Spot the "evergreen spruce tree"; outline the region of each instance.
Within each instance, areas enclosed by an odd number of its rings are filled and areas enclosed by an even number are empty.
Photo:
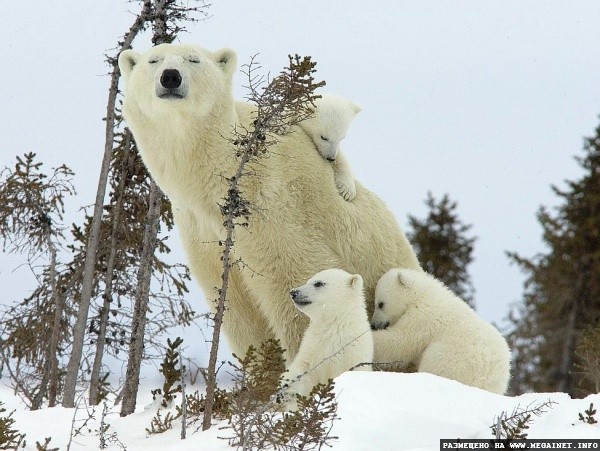
[[[585,173],[578,181],[566,181],[567,187],[564,191],[554,186],[553,190],[562,202],[553,213],[543,206],[538,213],[538,219],[543,229],[543,238],[548,250],[531,258],[525,258],[511,252],[509,256],[527,275],[523,300],[511,312],[508,318],[512,326],[509,338],[514,357],[512,392],[517,393],[531,391],[562,391],[574,396],[582,396],[596,391],[596,384],[586,375],[586,361],[575,351],[589,327],[597,327],[600,320],[600,126],[594,137],[585,139],[583,156],[575,158]]]
[[[71,182],[73,173],[67,166],[63,165],[53,170],[49,177],[42,170],[43,163],[36,161],[35,153],[28,153],[18,158],[13,170],[5,168],[0,174],[0,240],[5,251],[26,254],[29,265],[39,282],[30,296],[15,305],[3,307],[0,313],[0,366],[6,368],[13,383],[29,402],[32,409],[38,409],[46,398],[52,407],[56,402],[61,370],[60,358],[69,339],[69,331],[65,327],[72,315],[71,308],[73,304],[72,289],[77,279],[77,272],[72,264],[66,265],[62,263],[60,253],[65,245],[64,228],[62,223],[66,198],[76,193]]]
[[[425,203],[429,209],[429,213],[425,219],[421,220],[409,214],[409,228],[407,236],[414,248],[420,263],[424,270],[445,283],[449,288],[469,305],[474,308],[474,289],[468,273],[468,266],[473,260],[472,254],[476,238],[466,236],[472,226],[461,222],[456,212],[457,203],[450,200],[446,193],[439,202],[429,192]]]

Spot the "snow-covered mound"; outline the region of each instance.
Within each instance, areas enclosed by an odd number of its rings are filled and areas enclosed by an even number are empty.
[[[600,424],[584,424],[577,415],[584,412],[591,403],[600,407],[600,393],[583,399],[573,399],[562,393],[528,394],[517,397],[500,396],[431,375],[420,373],[407,374],[375,372],[344,373],[336,381],[336,391],[338,395],[338,417],[331,433],[340,438],[333,443],[333,450],[365,451],[370,450],[438,450],[440,439],[493,439],[490,427],[502,410],[511,413],[518,405],[522,408],[533,407],[550,400],[556,403],[538,418],[534,416],[528,430],[528,438],[559,438],[600,439]],[[188,439],[180,440],[180,422],[175,420],[173,430],[161,434],[148,436],[146,431],[155,412],[154,408],[144,409],[151,401],[149,388],[142,391],[139,402],[140,407],[136,413],[126,418],[119,417],[117,408],[112,408],[106,419],[109,426],[108,434],[115,433],[117,438],[130,450],[171,450],[175,451],[218,450],[231,450],[226,441],[219,438],[230,434],[217,425],[207,432],[188,430]],[[65,450],[69,440],[75,409],[48,408],[33,412],[26,410],[8,387],[0,386],[0,398],[8,412],[14,410],[15,427],[27,435],[27,449],[35,450],[35,440],[43,443],[44,437],[53,437],[50,445]],[[102,406],[95,410],[94,417],[72,441],[70,450],[97,449],[99,445],[98,435]],[[76,416],[78,420],[74,427],[79,427],[88,416],[85,409],[79,409]],[[108,449],[121,449],[118,445],[112,444]]]
[[[332,433],[339,437],[339,443],[334,446],[334,450],[380,450],[439,449],[439,439],[493,439],[490,427],[503,410],[510,414],[518,405],[522,408],[533,407],[549,400],[556,402],[547,412],[538,417],[533,417],[528,433],[528,438],[591,438],[600,439],[600,425],[588,425],[578,420],[578,413],[587,409],[592,401],[596,406],[600,405],[600,395],[589,396],[585,399],[573,399],[563,393],[529,394],[513,397],[501,396],[425,373],[344,373],[335,381],[338,394],[338,415],[342,418],[335,423]]]

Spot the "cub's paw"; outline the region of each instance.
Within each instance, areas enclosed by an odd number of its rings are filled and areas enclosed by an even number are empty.
[[[356,186],[353,180],[349,180],[337,179],[336,182],[336,186],[340,195],[347,201],[353,200],[356,195]]]

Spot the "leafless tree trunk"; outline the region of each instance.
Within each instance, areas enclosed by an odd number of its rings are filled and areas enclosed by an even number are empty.
[[[150,187],[149,207],[146,219],[141,262],[137,280],[138,285],[132,322],[132,330],[125,383],[122,393],[123,396],[120,415],[125,416],[134,413],[139,384],[139,376],[144,345],[144,336],[146,324],[146,315],[148,308],[148,300],[152,271],[152,263],[160,218],[160,211],[163,194],[152,179]],[[171,9],[174,0],[154,0],[153,27],[154,31],[152,41],[154,45],[171,42],[174,37],[169,31],[168,20],[186,17],[177,15],[182,13]],[[176,28],[172,33],[176,33],[180,29]]]
[[[59,293],[56,267],[57,263],[56,249],[49,238],[48,242],[51,256],[50,267],[50,275],[52,296],[55,309],[52,324],[52,331],[48,348],[49,372],[49,386],[48,391],[49,403],[49,407],[54,407],[56,404],[56,400],[58,392],[59,380],[59,364],[57,354],[61,331],[61,320],[64,308],[64,297]]]
[[[122,164],[118,188],[117,189],[118,194],[116,202],[114,206],[114,213],[112,219],[109,255],[106,266],[106,276],[104,293],[103,298],[103,305],[101,310],[98,331],[98,337],[96,343],[96,348],[90,381],[89,404],[94,405],[99,403],[98,395],[101,376],[100,374],[106,341],[106,333],[108,320],[112,299],[114,267],[117,249],[118,229],[121,225],[121,214],[123,206],[123,199],[125,183],[127,178],[127,168],[130,154],[131,140],[131,133],[127,128],[124,132],[123,143],[124,152],[122,159]]]
[[[167,21],[167,3],[170,3],[170,0],[155,0],[155,7],[154,28],[153,41],[154,45],[158,45],[164,43],[168,41],[167,34],[168,36]]]
[[[99,179],[90,234],[87,242],[80,302],[77,318],[73,333],[73,347],[67,369],[63,399],[63,407],[74,407],[76,387],[83,349],[85,333],[94,281],[96,254],[98,248],[104,198],[106,190],[114,140],[115,129],[115,108],[120,74],[116,56],[108,59],[112,66],[111,81],[107,105],[105,146]],[[119,50],[129,49],[133,40],[151,17],[152,11],[152,2],[148,0],[143,3],[142,10],[120,44]]]
[[[180,354],[180,370],[181,392],[182,399],[181,404],[181,411],[182,427],[180,435],[181,440],[186,439],[187,431],[186,432],[187,422],[187,401],[186,394],[185,367],[183,363],[183,352],[181,349]]]
[[[216,310],[213,320],[213,330],[206,382],[206,394],[205,409],[203,418],[202,429],[206,430],[210,428],[211,424],[215,393],[217,388],[216,377],[216,367],[220,333],[223,322],[227,294],[229,282],[229,277],[232,265],[230,258],[231,251],[234,244],[233,235],[235,226],[236,212],[235,208],[229,208],[226,217],[226,238],[223,243],[224,247],[222,258],[223,263],[222,284],[219,293]],[[250,153],[246,151],[243,155],[235,175],[231,180],[229,190],[231,192],[237,192],[238,182],[244,171],[246,165],[250,159]]]
[[[132,329],[125,382],[122,394],[121,416],[129,415],[135,411],[139,381],[139,377],[144,345],[144,336],[152,271],[152,263],[155,249],[159,223],[162,193],[153,180],[150,187],[148,212],[146,217],[146,221],[140,267],[138,272],[136,297],[132,323]]]
[[[35,410],[40,408],[44,397],[48,391],[49,407],[55,407],[58,388],[58,381],[59,377],[57,352],[60,335],[60,321],[64,307],[63,297],[58,294],[57,273],[57,251],[49,232],[46,239],[50,256],[50,260],[48,268],[51,287],[51,292],[52,304],[55,308],[50,330],[51,330],[50,340],[46,348],[46,357],[44,366],[45,370],[40,385],[39,390],[33,399],[31,409]]]

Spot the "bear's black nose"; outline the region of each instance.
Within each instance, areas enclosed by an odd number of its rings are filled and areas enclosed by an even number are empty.
[[[165,88],[170,89],[178,88],[181,85],[182,79],[181,75],[178,70],[174,69],[165,69],[162,74],[160,80],[161,85]]]
[[[290,296],[293,298],[291,299],[296,299],[298,295],[298,290],[294,289],[290,291]]]

